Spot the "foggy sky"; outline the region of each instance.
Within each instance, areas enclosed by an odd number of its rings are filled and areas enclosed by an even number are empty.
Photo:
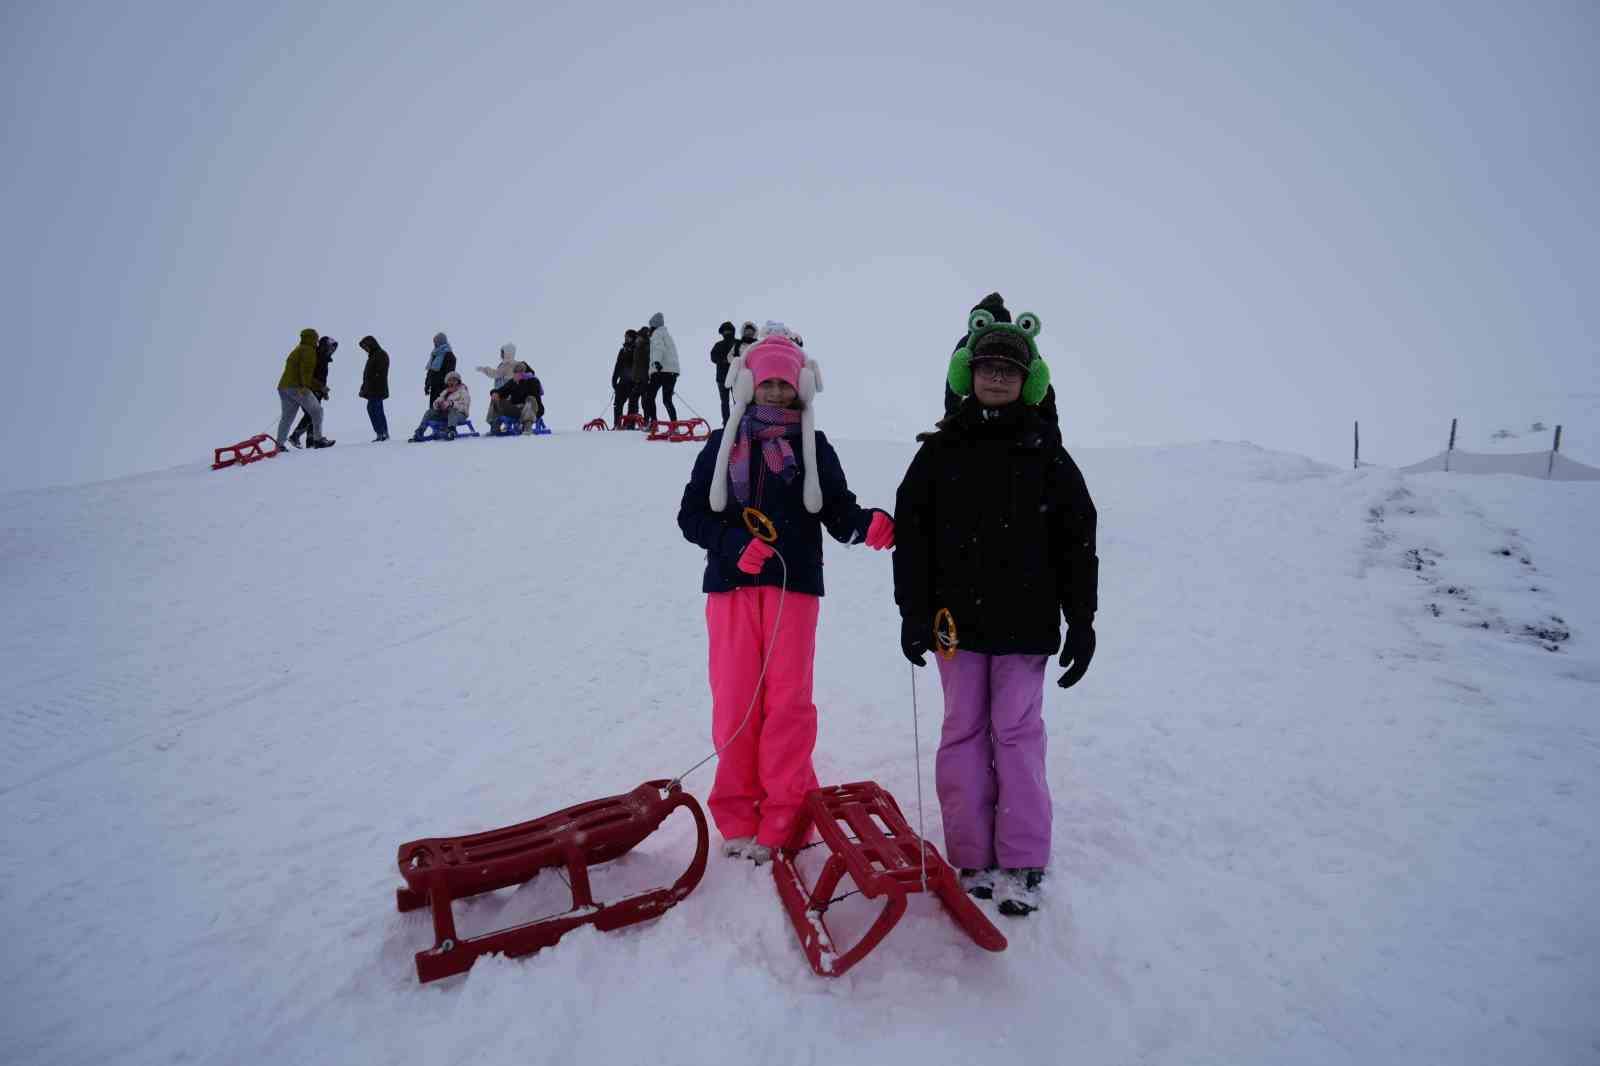
[[[608,375],[622,332],[661,310],[680,346],[687,402],[715,416],[708,349],[722,319],[783,319],[803,334],[826,379],[817,424],[838,438],[906,439],[937,417],[944,364],[972,303],[992,289],[1040,315],[1069,447],[1228,438],[1348,463],[1351,420],[1362,420],[1363,459],[1399,464],[1435,453],[1457,414],[1467,447],[1499,429],[1565,421],[1568,454],[1600,463],[1600,348],[1597,344],[1596,7],[1588,2],[1266,4],[796,4],[8,5],[3,16],[5,293],[11,409],[0,430],[3,490],[96,479],[210,459],[210,449],[277,426],[276,379],[303,326],[338,337],[326,431],[344,446],[371,439],[358,389],[364,333],[390,351],[392,449],[423,413],[423,368],[435,330],[447,331],[464,368],[489,362],[508,339],[545,379],[551,422],[565,430],[609,409]],[[488,381],[470,374],[477,417]]]

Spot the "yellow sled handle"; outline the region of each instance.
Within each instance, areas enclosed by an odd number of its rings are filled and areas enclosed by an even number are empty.
[[[775,543],[777,537],[777,531],[769,518],[759,510],[753,507],[745,507],[742,513],[742,517],[747,530],[753,536],[769,544]]]
[[[934,622],[934,634],[938,654],[947,661],[955,658],[959,642],[956,625],[952,614],[948,608],[941,608],[936,614]]]

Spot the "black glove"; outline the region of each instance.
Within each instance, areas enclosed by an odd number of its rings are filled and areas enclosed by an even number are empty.
[[[1067,671],[1058,679],[1058,685],[1064,689],[1070,688],[1083,678],[1095,653],[1096,637],[1093,627],[1093,615],[1070,621],[1058,663]]]
[[[930,625],[902,619],[901,638],[901,645],[904,656],[912,665],[920,667],[927,665],[923,655],[932,649],[932,633]]]

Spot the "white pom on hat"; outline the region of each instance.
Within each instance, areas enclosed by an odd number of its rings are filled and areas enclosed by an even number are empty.
[[[761,339],[773,336],[783,337],[792,341],[796,340],[796,334],[788,327],[784,323],[772,320],[768,320],[760,331],[759,335]]]

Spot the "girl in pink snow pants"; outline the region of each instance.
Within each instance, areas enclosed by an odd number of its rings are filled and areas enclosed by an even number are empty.
[[[948,609],[955,622],[955,655],[938,660],[946,713],[936,763],[936,781],[948,854],[969,893],[998,900],[1002,913],[1018,917],[1036,909],[1050,852],[1052,807],[1046,771],[1047,742],[1043,716],[1044,678],[1049,656],[1061,648],[1062,688],[1080,680],[1094,652],[1097,601],[1096,512],[1080,472],[1061,445],[1052,405],[1039,409],[1049,390],[1049,370],[1035,348],[1039,318],[1026,312],[1014,322],[997,294],[971,311],[968,336],[952,357],[947,382],[960,404],[923,442],[897,493],[899,533],[894,562],[896,599],[902,614],[902,651],[917,666],[934,644],[937,612]],[[1061,618],[1069,624],[1063,644]]]
[[[844,544],[863,542],[878,550],[893,546],[893,521],[886,512],[858,507],[833,448],[814,427],[814,402],[820,386],[817,368],[783,325],[769,322],[764,338],[728,366],[732,408],[726,427],[713,433],[697,459],[677,519],[685,538],[707,550],[704,577],[714,740],[721,753],[708,807],[724,841],[723,853],[765,863],[775,848],[796,845],[796,820],[806,791],[818,785],[811,760],[817,734],[817,713],[812,697],[815,633],[823,587],[822,529]],[[777,539],[770,545],[747,531],[745,508],[754,508],[769,519]]]

